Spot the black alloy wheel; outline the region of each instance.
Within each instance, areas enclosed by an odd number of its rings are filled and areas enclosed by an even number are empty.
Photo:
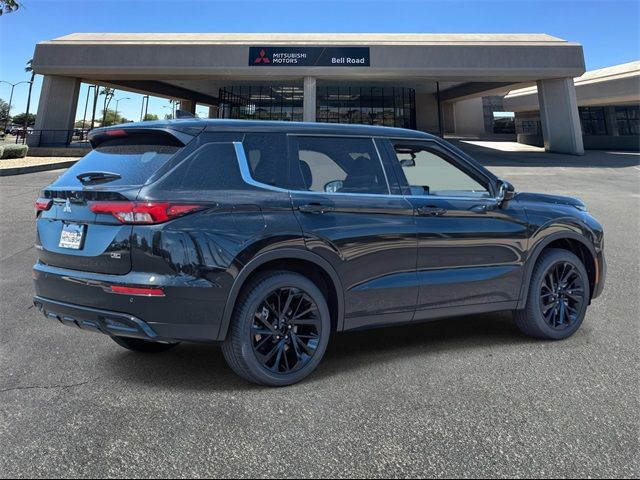
[[[540,306],[544,320],[551,328],[561,330],[571,328],[578,320],[585,298],[585,290],[584,279],[573,264],[565,261],[560,261],[547,268],[540,290]]]
[[[301,274],[285,271],[267,271],[259,274],[249,282],[238,298],[227,336],[222,346],[223,353],[228,364],[236,373],[252,383],[276,387],[291,385],[304,379],[314,371],[325,353],[331,331],[331,318],[326,298],[316,284]]]
[[[571,336],[580,328],[585,316],[590,297],[590,287],[588,274],[580,258],[568,250],[553,248],[542,252],[537,260],[530,279],[527,301],[525,308],[514,312],[514,319],[517,325],[524,334],[537,338],[559,340]]]
[[[294,287],[281,287],[267,294],[255,312],[251,333],[253,350],[258,360],[266,369],[276,373],[291,373],[299,370],[309,363],[316,353],[322,333],[322,324],[317,306],[311,297],[301,289]]]

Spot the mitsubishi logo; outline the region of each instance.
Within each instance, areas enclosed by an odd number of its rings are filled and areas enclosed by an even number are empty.
[[[71,203],[69,199],[70,198],[67,198],[63,210],[64,213],[71,213]]]
[[[257,57],[254,61],[255,64],[259,64],[261,63],[268,64],[272,61],[266,56],[266,52],[263,48],[259,53],[259,57]]]

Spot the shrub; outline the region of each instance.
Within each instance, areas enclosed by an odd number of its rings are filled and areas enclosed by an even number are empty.
[[[26,157],[28,150],[28,145],[21,145],[11,144],[9,145],[4,145],[3,151],[0,159],[22,158]]]
[[[3,156],[4,146],[0,145],[0,159],[4,157]]]

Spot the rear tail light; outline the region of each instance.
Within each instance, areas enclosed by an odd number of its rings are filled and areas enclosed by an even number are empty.
[[[104,133],[105,135],[110,136],[126,136],[127,132],[123,129],[113,129],[109,130],[106,130]]]
[[[35,207],[36,213],[49,210],[53,204],[53,200],[51,199],[44,198],[40,197],[35,202]]]
[[[141,287],[121,286],[113,285],[109,287],[109,291],[112,293],[136,296],[163,297],[165,296],[164,292],[162,288],[152,287]]]
[[[139,202],[115,201],[113,202],[94,202],[90,203],[90,208],[93,213],[102,214],[111,214],[122,223],[127,224],[155,224],[162,223],[203,208],[201,205],[195,205],[173,204],[166,202]]]

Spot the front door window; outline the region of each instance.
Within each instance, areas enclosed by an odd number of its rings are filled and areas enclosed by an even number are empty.
[[[475,198],[488,198],[490,194],[486,186],[447,160],[440,154],[423,146],[395,144],[395,151],[403,173],[409,186],[409,194],[413,196],[466,197]]]

